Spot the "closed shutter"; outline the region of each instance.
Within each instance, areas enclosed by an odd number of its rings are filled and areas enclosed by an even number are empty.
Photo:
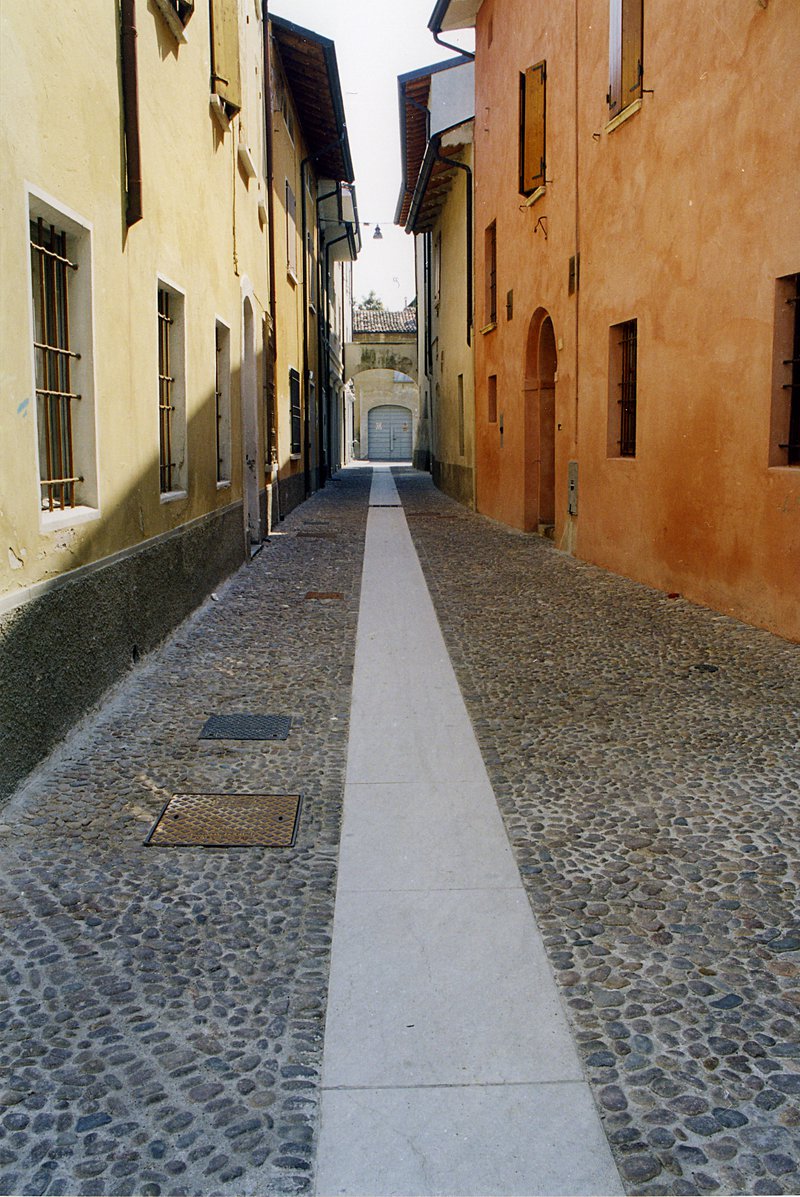
[[[609,66],[610,70],[608,100],[610,117],[614,117],[642,94],[643,32],[643,0],[610,0]]]
[[[546,89],[546,64],[543,60],[520,75],[520,191],[524,194],[530,194],[545,183]]]
[[[287,269],[293,278],[297,279],[297,237],[296,214],[296,198],[287,180],[285,185],[286,205],[287,264]]]
[[[300,387],[300,377],[297,371],[291,368],[289,373],[290,379],[290,453],[299,454],[301,450],[301,410]]]
[[[626,106],[642,95],[642,54],[643,32],[643,0],[623,0],[622,31],[622,105]]]
[[[242,107],[241,92],[239,34],[239,0],[210,0],[211,33],[212,79],[212,92],[220,96],[229,109],[238,112]]]

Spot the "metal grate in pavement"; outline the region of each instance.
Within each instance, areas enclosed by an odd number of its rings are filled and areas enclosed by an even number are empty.
[[[284,740],[288,737],[292,721],[291,717],[280,715],[257,715],[238,713],[223,715],[212,715],[206,722],[200,735],[199,739],[254,740],[258,741],[273,740]]]
[[[442,520],[453,520],[459,518],[455,514],[427,511],[406,511],[407,518],[441,519]]]
[[[343,601],[343,592],[326,592],[308,591],[305,596],[305,600],[322,600]]]
[[[290,847],[294,845],[298,827],[302,795],[268,795],[176,794],[168,802],[145,841],[146,846],[185,847],[194,846],[217,847]]]
[[[295,534],[297,538],[312,539],[337,539],[337,532],[311,531],[299,531]]]

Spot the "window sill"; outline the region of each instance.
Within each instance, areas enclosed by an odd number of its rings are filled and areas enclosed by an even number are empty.
[[[290,455],[290,461],[297,461],[301,460],[302,456],[301,452],[291,452]]]
[[[247,144],[243,141],[239,141],[237,151],[239,162],[249,185],[249,180],[255,178],[256,174],[256,167],[250,150]]]
[[[622,455],[618,453],[607,455],[607,460],[611,461],[626,462],[635,462],[637,459],[635,454]]]
[[[84,506],[77,506],[66,510],[41,512],[40,525],[40,530],[43,534],[56,532],[71,527],[95,521],[100,518],[100,509]]]
[[[225,490],[231,488],[231,480],[223,480],[221,481],[217,481],[216,486],[217,491]]]
[[[605,125],[605,132],[609,133],[613,131],[635,114],[642,108],[642,99],[638,98]]]
[[[212,112],[218,123],[223,133],[229,131],[231,123],[231,117],[226,105],[219,95],[215,94],[211,94],[210,99],[210,105]]]
[[[497,328],[497,324],[496,320],[492,320],[479,330],[482,335],[485,335]]]
[[[188,496],[188,492],[185,490],[176,490],[178,491],[163,492],[160,496],[160,502],[163,504],[185,500]]]
[[[533,193],[526,198],[524,202],[524,207],[530,207],[546,194],[546,186],[542,185],[536,189]]]
[[[289,268],[287,268],[287,277],[294,287],[297,287],[299,284],[299,280],[296,274]]]

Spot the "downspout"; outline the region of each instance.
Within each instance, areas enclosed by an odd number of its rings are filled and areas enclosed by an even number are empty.
[[[311,495],[310,426],[308,403],[309,365],[308,338],[308,262],[307,241],[308,225],[306,201],[306,184],[307,168],[309,164],[343,143],[345,135],[343,131],[336,140],[323,147],[314,154],[306,156],[301,163],[301,189],[303,280],[303,352],[305,399],[304,406],[305,411],[304,432],[304,483],[305,499]],[[318,454],[321,447],[318,443]]]
[[[435,42],[439,45],[445,48],[453,51],[460,55],[464,55],[474,60],[476,54],[465,49],[444,41],[441,37],[439,29],[432,29],[431,31]]]
[[[135,17],[135,0],[121,0],[121,18],[120,43],[126,174],[126,224],[128,228],[142,219],[142,187],[139,130],[138,78],[137,65],[137,35]]]
[[[437,143],[435,156],[437,160],[449,166],[460,169],[466,173],[466,255],[467,259],[466,272],[467,307],[466,322],[466,335],[467,345],[471,347],[472,341],[473,274],[472,266],[473,250],[473,198],[472,171],[470,167],[449,157],[441,154],[439,145]]]
[[[272,377],[270,418],[269,423],[271,477],[278,521],[282,519],[280,495],[280,460],[276,419],[278,390],[277,365],[276,279],[274,238],[275,232],[274,214],[273,139],[271,82],[272,78],[271,47],[268,6],[268,0],[262,0],[262,14],[264,69],[264,103],[266,146],[266,178],[268,221],[268,254],[271,334],[270,339],[270,368]]]

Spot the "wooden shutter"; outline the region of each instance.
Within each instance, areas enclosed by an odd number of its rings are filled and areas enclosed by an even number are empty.
[[[609,89],[607,97],[609,109],[609,115],[613,118],[621,110],[624,105],[622,101],[622,8],[623,0],[610,0],[609,15]]]
[[[218,95],[230,109],[238,112],[242,107],[241,92],[239,38],[239,13],[238,0],[210,0],[212,77],[211,82],[212,92]]]
[[[530,194],[545,183],[546,83],[546,62],[542,61],[529,69],[520,76],[520,191],[524,194]]]
[[[286,197],[286,224],[287,246],[287,268],[293,277],[297,278],[297,238],[296,215],[296,198],[287,180],[285,185]]]
[[[643,0],[622,0],[622,108],[641,96],[642,92],[642,55],[643,33]]]

